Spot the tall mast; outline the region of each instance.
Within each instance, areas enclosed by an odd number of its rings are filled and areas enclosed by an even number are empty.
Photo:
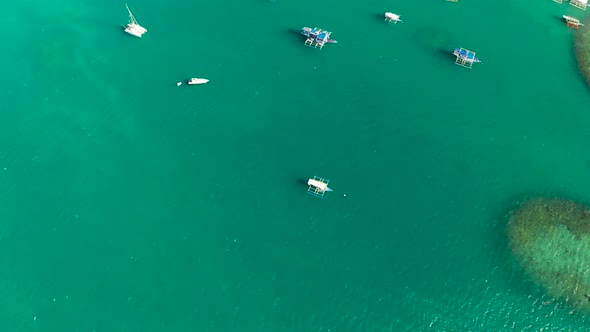
[[[134,17],[129,8],[127,4],[126,3],[126,7],[128,11],[131,21],[133,24],[137,24],[137,22]]]

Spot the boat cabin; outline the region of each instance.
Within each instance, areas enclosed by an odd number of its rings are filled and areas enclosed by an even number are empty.
[[[330,181],[326,179],[316,176],[314,176],[314,178],[308,180],[307,184],[308,184],[307,194],[308,193],[317,197],[323,197],[325,193],[326,192],[331,191],[333,190],[328,187],[328,185]]]
[[[388,12],[386,12],[385,15],[385,20],[386,22],[393,23],[394,25],[399,22],[402,23],[404,22],[400,19],[400,15],[394,13]]]
[[[570,4],[573,6],[583,10],[587,10],[586,9],[588,5],[588,0],[570,0]]]
[[[476,53],[475,52],[462,48],[456,48],[453,53],[456,57],[455,65],[456,64],[466,68],[472,69],[472,65],[475,63],[482,63],[480,62],[482,61],[475,57]]]

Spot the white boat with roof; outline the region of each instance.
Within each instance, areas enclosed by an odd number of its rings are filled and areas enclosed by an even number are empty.
[[[386,12],[385,15],[385,21],[395,24],[399,22],[403,24],[403,20],[401,20],[400,15],[390,12]]]
[[[323,197],[326,192],[330,192],[334,190],[328,187],[330,180],[316,176],[313,177],[315,178],[310,178],[307,183],[308,187],[308,188],[307,192],[312,195],[318,197]]]
[[[130,21],[125,27],[125,32],[131,35],[141,38],[143,34],[147,33],[147,29],[138,24],[137,20],[134,17],[129,8],[127,4],[126,3],[126,7],[128,11],[130,19]]]
[[[204,84],[208,82],[209,82],[209,80],[204,78],[192,78],[186,83],[190,85]]]
[[[583,26],[579,19],[566,15],[562,15],[563,19],[567,21],[565,22],[568,22],[580,25],[581,26]]]

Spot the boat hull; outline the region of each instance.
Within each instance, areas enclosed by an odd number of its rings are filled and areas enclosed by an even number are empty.
[[[147,31],[146,29],[138,25],[136,25],[128,24],[125,28],[125,32],[136,37],[141,38]]]
[[[196,85],[208,83],[209,81],[208,79],[198,78],[193,78],[187,82],[187,84],[192,85]]]
[[[140,34],[136,32],[125,29],[125,32],[133,36],[140,38],[142,38],[142,34]]]
[[[385,18],[391,21],[400,22],[402,22],[401,18],[400,20],[400,15],[395,14],[390,12],[386,12],[385,14]]]

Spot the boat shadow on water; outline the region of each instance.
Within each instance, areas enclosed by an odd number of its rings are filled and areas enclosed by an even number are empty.
[[[302,43],[305,41],[305,36],[302,35],[300,29],[296,29],[290,28],[292,29],[287,29],[285,30],[285,34],[295,41]]]
[[[554,19],[562,24],[565,24],[565,18],[564,20],[563,16],[554,15],[553,17]]]
[[[453,54],[452,49],[448,49],[438,48],[434,50],[434,53],[439,57],[446,60],[452,60],[456,59],[456,56]]]
[[[129,36],[127,35],[129,34],[125,33],[125,29],[126,29],[125,25],[121,24],[117,25],[112,25],[113,27],[113,29],[117,29],[117,31],[121,33],[122,35]]]
[[[382,13],[377,13],[372,15],[375,19],[381,22],[386,24],[395,25],[395,23],[393,22],[388,22],[384,19],[386,18],[385,15],[386,13],[384,12]],[[401,19],[399,23],[402,23]]]
[[[308,186],[308,180],[303,178],[297,178],[296,180],[296,184],[299,185]]]

